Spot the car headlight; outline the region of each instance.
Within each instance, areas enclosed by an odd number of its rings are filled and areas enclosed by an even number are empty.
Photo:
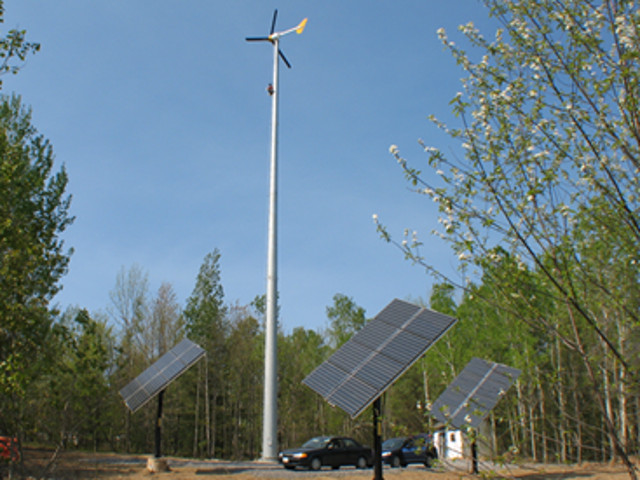
[[[293,457],[296,458],[301,458],[299,459],[305,458],[307,457],[307,453],[303,452],[299,453],[297,453],[293,454]]]
[[[387,457],[391,455],[391,452],[382,452],[381,456],[383,457]]]

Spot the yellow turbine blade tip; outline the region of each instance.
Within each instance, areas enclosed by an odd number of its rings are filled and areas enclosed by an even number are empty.
[[[297,34],[301,34],[303,31],[306,25],[308,19],[306,18],[302,20],[298,26],[297,25],[296,32]]]

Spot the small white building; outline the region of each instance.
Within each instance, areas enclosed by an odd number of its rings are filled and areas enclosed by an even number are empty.
[[[433,440],[438,452],[438,458],[444,460],[452,460],[472,457],[471,446],[469,438],[464,431],[456,429],[447,429],[442,423],[433,434]],[[495,455],[495,448],[489,422],[483,421],[480,425],[477,434],[476,449],[477,447],[477,454],[486,458],[493,458]]]
[[[438,431],[433,434],[434,439],[434,443],[438,452],[438,458],[444,460],[453,460],[465,457],[464,456],[464,440],[462,431],[458,430],[448,430],[444,429]]]

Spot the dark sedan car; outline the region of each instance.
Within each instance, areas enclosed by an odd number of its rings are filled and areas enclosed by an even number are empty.
[[[408,437],[401,437],[389,439],[383,442],[382,447],[382,456],[383,462],[393,467],[406,466],[412,463],[421,463],[430,468],[432,460],[437,459],[437,451],[433,443],[431,435],[422,434]]]
[[[279,453],[279,461],[288,469],[293,469],[297,467],[307,467],[312,470],[318,470],[323,466],[329,466],[335,470],[343,466],[354,466],[358,468],[366,468],[372,465],[372,452],[370,448],[362,445],[352,438],[344,437],[337,437],[321,436],[312,438],[300,447],[286,450]]]

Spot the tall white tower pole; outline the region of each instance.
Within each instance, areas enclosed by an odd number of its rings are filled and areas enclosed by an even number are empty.
[[[265,347],[264,400],[262,457],[266,459],[275,459],[278,452],[277,429],[277,298],[277,164],[278,142],[278,108],[279,86],[279,40],[277,36],[273,41],[274,48],[273,63],[273,81],[271,130],[270,175],[268,233],[266,306]]]
[[[290,65],[283,53],[279,49],[279,39],[284,35],[294,32],[301,35],[307,23],[306,17],[298,26],[280,32],[274,32],[277,15],[277,9],[273,17],[270,33],[268,37],[247,37],[246,41],[267,41],[273,44],[273,70],[272,97],[272,120],[270,163],[270,179],[267,264],[266,312],[265,331],[265,363],[264,386],[262,459],[267,460],[275,460],[278,453],[277,426],[277,314],[278,310],[277,303],[277,164],[278,142],[278,109],[279,87],[279,58],[281,58],[290,69]]]

